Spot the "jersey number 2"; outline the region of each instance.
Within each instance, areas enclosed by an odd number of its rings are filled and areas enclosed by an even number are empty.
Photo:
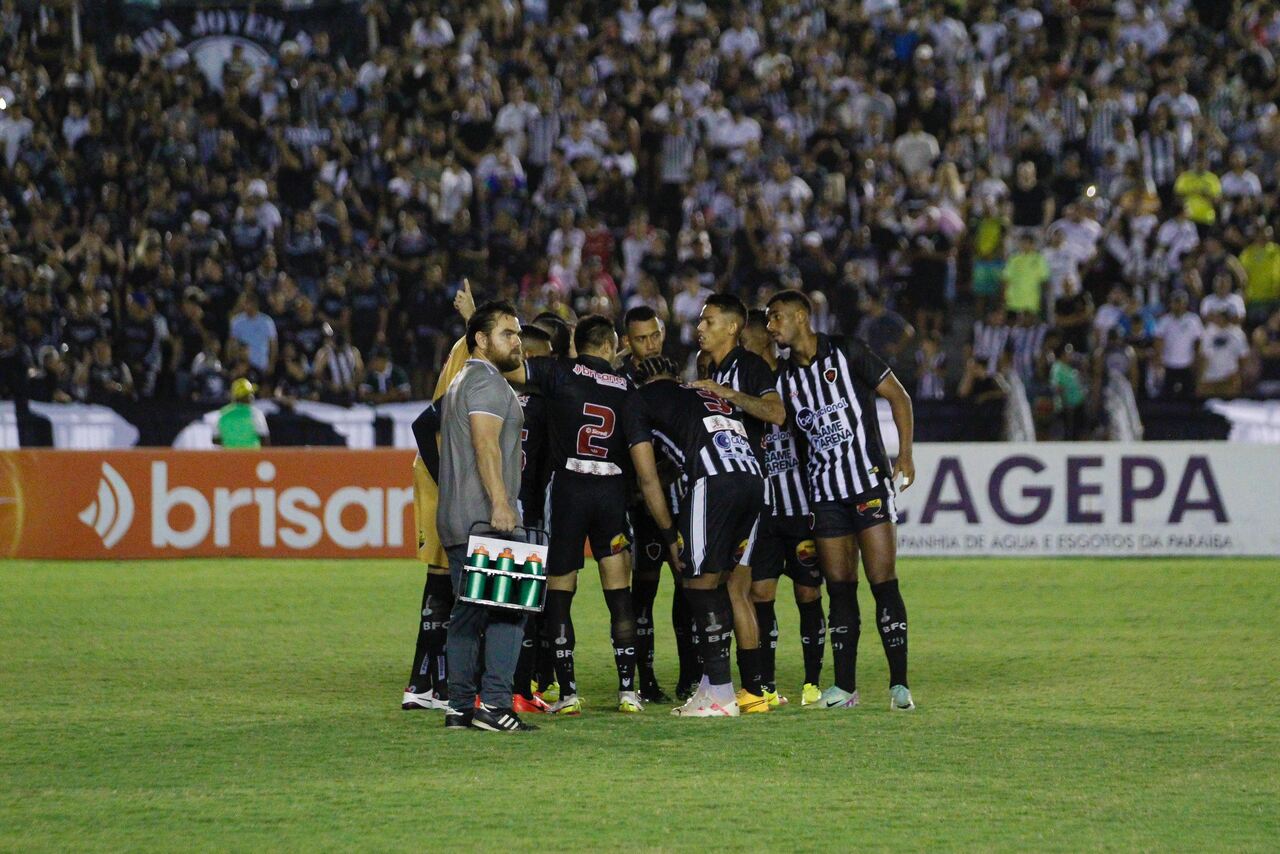
[[[586,424],[581,427],[577,435],[577,455],[599,458],[606,458],[608,454],[608,449],[594,443],[596,439],[606,440],[614,433],[616,418],[614,411],[609,407],[588,403],[583,405],[583,416],[599,420],[600,424]]]

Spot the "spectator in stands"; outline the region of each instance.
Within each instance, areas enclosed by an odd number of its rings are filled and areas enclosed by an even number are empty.
[[[270,317],[260,311],[258,295],[247,292],[240,300],[240,311],[232,316],[229,328],[230,337],[244,347],[249,364],[262,376],[269,376],[274,370],[278,352],[278,344],[276,324]]]
[[[1249,318],[1255,322],[1259,322],[1269,316],[1280,303],[1280,245],[1273,240],[1273,229],[1270,225],[1256,224],[1251,232],[1249,245],[1240,253],[1239,260],[1245,271],[1246,281],[1244,297]]]
[[[134,399],[135,395],[134,379],[128,366],[113,359],[113,353],[111,343],[103,338],[93,344],[91,357],[79,365],[73,383],[77,390],[76,397],[85,402],[104,405],[118,404]]]
[[[1182,291],[1177,291],[1171,297],[1171,312],[1160,319],[1156,329],[1154,355],[1157,370],[1163,377],[1161,395],[1167,399],[1185,399],[1191,397],[1195,390],[1196,379],[1195,370],[1204,327],[1199,317],[1188,311],[1188,295]]]
[[[1230,309],[1223,304],[1211,310],[1200,338],[1198,372],[1196,395],[1201,398],[1237,398],[1242,392],[1245,360],[1250,351],[1248,341],[1240,327],[1233,322],[1229,315]]]
[[[384,347],[375,347],[371,352],[369,363],[359,387],[359,398],[361,402],[377,404],[406,401],[410,399],[410,385],[407,373],[400,367],[391,363],[389,350]]]
[[[1254,355],[1259,363],[1259,377],[1257,392],[1261,396],[1271,398],[1280,398],[1280,307],[1273,311],[1264,324],[1255,329],[1252,336],[1252,347]]]
[[[868,343],[874,351],[892,366],[900,363],[900,356],[905,352],[916,335],[916,330],[897,312],[887,308],[884,294],[878,286],[869,285],[865,288],[862,309],[862,316],[856,329],[856,335]],[[927,334],[922,338],[941,341],[940,331],[936,334]]]
[[[1035,239],[1032,234],[1025,232],[1019,238],[1018,249],[1008,260],[1002,274],[1005,285],[1005,305],[1010,312],[1029,312],[1038,317],[1043,314],[1044,288],[1050,279],[1050,270],[1044,255],[1036,248]]]
[[[318,352],[314,364],[314,374],[320,390],[320,399],[324,402],[348,406],[356,400],[358,383],[365,373],[362,355],[349,343],[344,332],[334,330],[326,324],[324,344]]]
[[[304,352],[292,341],[286,341],[283,347],[279,366],[274,384],[274,398],[283,405],[290,406],[300,400],[318,400],[320,395],[310,364]]]
[[[190,394],[193,401],[201,403],[213,403],[220,404],[227,400],[230,381],[221,361],[221,346],[219,340],[211,334],[206,333],[200,350],[194,357],[190,366]]]

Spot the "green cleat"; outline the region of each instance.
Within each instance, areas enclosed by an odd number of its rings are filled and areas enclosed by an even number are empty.
[[[560,687],[558,681],[553,681],[541,690],[535,690],[534,693],[541,697],[542,700],[549,704],[553,704],[559,701],[560,697]]]
[[[822,692],[818,685],[814,683],[805,683],[802,688],[801,701],[801,707],[807,707],[814,706],[820,701]]]

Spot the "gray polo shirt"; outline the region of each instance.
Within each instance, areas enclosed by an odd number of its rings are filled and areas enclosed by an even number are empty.
[[[470,359],[450,385],[442,400],[442,438],[437,525],[440,542],[446,547],[466,544],[471,526],[477,522],[488,523],[492,515],[490,502],[480,477],[472,435],[470,417],[475,414],[502,419],[499,441],[503,478],[508,496],[514,510],[521,483],[521,432],[523,428],[523,413],[513,389],[492,364],[481,359]]]

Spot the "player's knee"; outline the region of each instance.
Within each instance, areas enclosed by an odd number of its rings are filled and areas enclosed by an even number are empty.
[[[750,595],[752,603],[765,603],[774,601],[776,598],[776,582],[754,582],[750,588]]]
[[[816,586],[811,586],[795,585],[794,590],[794,597],[797,604],[807,604],[821,599],[821,588]]]

